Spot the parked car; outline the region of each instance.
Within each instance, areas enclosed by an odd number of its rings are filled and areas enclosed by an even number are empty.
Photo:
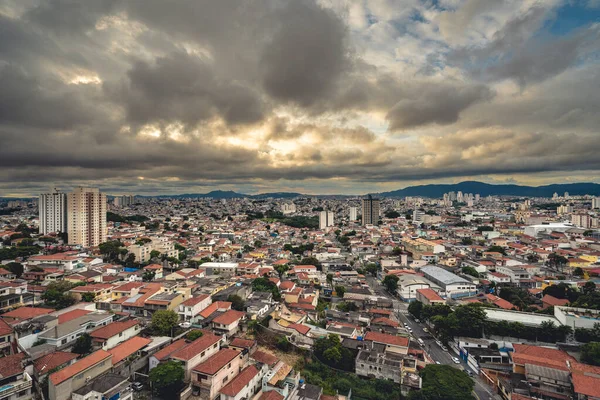
[[[456,364],[460,364],[460,360],[456,357],[452,357],[452,361]]]
[[[443,351],[448,351],[447,347],[443,345],[440,346]]]
[[[144,385],[140,382],[136,382],[138,381],[134,382],[133,382],[131,386],[134,391],[139,391],[143,390]]]
[[[191,327],[191,323],[189,322],[183,322],[179,324],[180,327],[185,328],[189,328]]]
[[[438,365],[440,365],[442,364],[438,361],[434,362]]]
[[[424,327],[426,328],[423,328],[423,330],[426,334],[427,333],[429,332],[428,328]]]

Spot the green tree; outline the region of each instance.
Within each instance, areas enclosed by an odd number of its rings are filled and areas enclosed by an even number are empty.
[[[338,297],[343,298],[344,295],[346,291],[346,288],[338,285],[339,286],[335,286],[335,290],[336,294]]]
[[[105,260],[110,262],[111,261],[116,261],[120,253],[121,243],[117,240],[109,241],[99,244],[99,252],[103,255]]]
[[[174,327],[177,326],[178,318],[178,314],[171,310],[157,310],[152,316],[152,326],[153,330],[162,335],[170,336]]]
[[[20,263],[14,262],[10,262],[4,266],[4,268],[16,275],[17,278],[20,278],[24,271],[24,266]]]
[[[462,273],[478,278],[479,278],[479,274],[474,267],[466,266],[461,268]]]
[[[321,270],[322,269],[321,264],[315,257],[305,257],[300,261],[300,265],[311,265],[315,266],[318,270]]]
[[[152,250],[150,253],[150,258],[153,259],[160,257],[161,253],[160,252],[156,250]]]
[[[184,384],[185,371],[180,362],[174,361],[168,361],[168,362],[160,364],[151,370],[149,374],[149,378],[152,383],[152,387],[157,393],[165,398],[173,398],[175,393],[179,393]]]
[[[398,212],[394,210],[390,210],[386,211],[385,214],[384,214],[386,218],[399,218],[401,214]]]
[[[277,272],[280,278],[283,278],[284,274],[289,270],[289,266],[286,264],[282,265],[279,265],[275,267],[275,269]]]
[[[474,400],[472,393],[474,386],[474,381],[463,371],[448,365],[444,365],[428,364],[420,373],[423,380],[422,390],[416,391],[412,391],[409,395],[409,400]]]
[[[379,269],[378,265],[375,263],[368,263],[365,267],[365,271],[373,276],[377,276]]]
[[[51,283],[47,286],[46,290],[42,295],[42,300],[44,300],[45,304],[53,308],[60,309],[68,307],[76,303],[76,300],[68,291],[75,286],[67,281],[57,281]]]
[[[329,273],[326,275],[326,279],[329,285],[332,286],[333,286],[333,281],[334,275],[331,273]]]
[[[292,345],[289,341],[286,336],[280,336],[277,340],[276,345],[279,350],[286,352],[291,350],[292,349]]]
[[[96,295],[92,292],[85,292],[87,293],[83,293],[81,297],[83,302],[94,302]]]
[[[473,240],[471,238],[465,237],[461,239],[461,243],[464,245],[468,246],[473,244]]]
[[[398,285],[399,277],[395,275],[386,275],[382,282],[383,284],[386,288],[389,293],[395,294],[398,288]]]
[[[190,341],[193,341],[203,336],[204,333],[200,330],[192,330],[186,335],[186,339]]]
[[[491,246],[485,251],[488,252],[493,252],[500,253],[504,255],[506,255],[505,249],[504,248],[500,246],[494,245],[495,246]]]
[[[228,296],[227,301],[232,303],[232,309],[239,311],[245,311],[245,303],[243,299],[238,295],[233,294]]]
[[[145,282],[150,282],[154,280],[156,275],[155,271],[149,270],[145,270],[142,276],[142,280]]]
[[[576,276],[580,277],[584,275],[584,272],[582,268],[580,267],[576,267],[573,271],[573,275]]]
[[[415,317],[415,318],[420,319],[423,308],[423,303],[419,301],[413,301],[409,304],[408,309],[409,313]]]
[[[84,333],[78,338],[76,340],[72,348],[72,352],[78,354],[83,355],[91,353],[92,349],[92,338],[88,333]]]
[[[586,344],[581,347],[581,361],[585,363],[597,366],[600,366],[600,342],[591,342]]]
[[[594,293],[596,290],[596,283],[592,281],[587,281],[584,285],[582,289],[583,293],[586,295],[588,295]]]
[[[339,347],[331,347],[323,352],[323,356],[324,360],[334,365],[339,363],[341,361],[342,355]]]

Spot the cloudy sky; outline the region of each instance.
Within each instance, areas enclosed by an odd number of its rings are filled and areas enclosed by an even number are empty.
[[[477,180],[493,183],[539,184],[588,181],[600,182],[600,0],[201,0],[179,1],[149,0],[0,0],[0,195],[28,195],[57,186],[96,185],[111,193],[153,194],[203,192],[220,189],[252,193],[270,191],[298,191],[306,193],[362,193],[395,189],[415,184]]]

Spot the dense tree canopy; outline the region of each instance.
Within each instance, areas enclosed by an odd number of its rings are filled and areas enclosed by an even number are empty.
[[[184,384],[185,371],[182,365],[176,361],[168,361],[168,362],[160,364],[151,370],[149,374],[149,378],[152,383],[153,390],[165,398],[174,398],[176,394],[180,391]]]
[[[171,336],[173,327],[177,326],[178,318],[178,314],[171,310],[157,310],[152,316],[152,329],[156,332],[161,335],[167,336]]]
[[[420,374],[423,380],[422,390],[410,392],[409,400],[474,400],[472,393],[474,386],[474,382],[464,371],[454,368],[449,365],[443,365],[429,364],[422,370]]]

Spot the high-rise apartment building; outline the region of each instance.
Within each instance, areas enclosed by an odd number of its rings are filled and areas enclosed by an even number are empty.
[[[38,207],[39,211],[39,233],[44,235],[57,232],[67,232],[67,195],[56,190],[54,192],[41,194],[39,196],[39,203]]]
[[[356,207],[350,207],[349,210],[349,220],[351,221],[355,221],[357,220],[357,216],[358,208]]]
[[[115,196],[113,200],[113,205],[120,207],[126,207],[135,204],[135,197],[132,195],[123,195],[121,196]]]
[[[591,208],[594,209],[600,209],[600,197],[596,197],[592,198]]]
[[[362,224],[366,225],[370,224],[375,225],[379,222],[380,204],[380,200],[372,197],[373,196],[369,195],[362,200]]]
[[[106,195],[100,192],[98,188],[83,188],[79,187],[67,195],[67,213],[68,239],[70,244],[77,244],[86,247],[96,246],[106,241],[107,228],[106,217]]]
[[[321,211],[319,217],[319,225],[320,229],[323,229],[334,225],[334,213],[330,211]]]

